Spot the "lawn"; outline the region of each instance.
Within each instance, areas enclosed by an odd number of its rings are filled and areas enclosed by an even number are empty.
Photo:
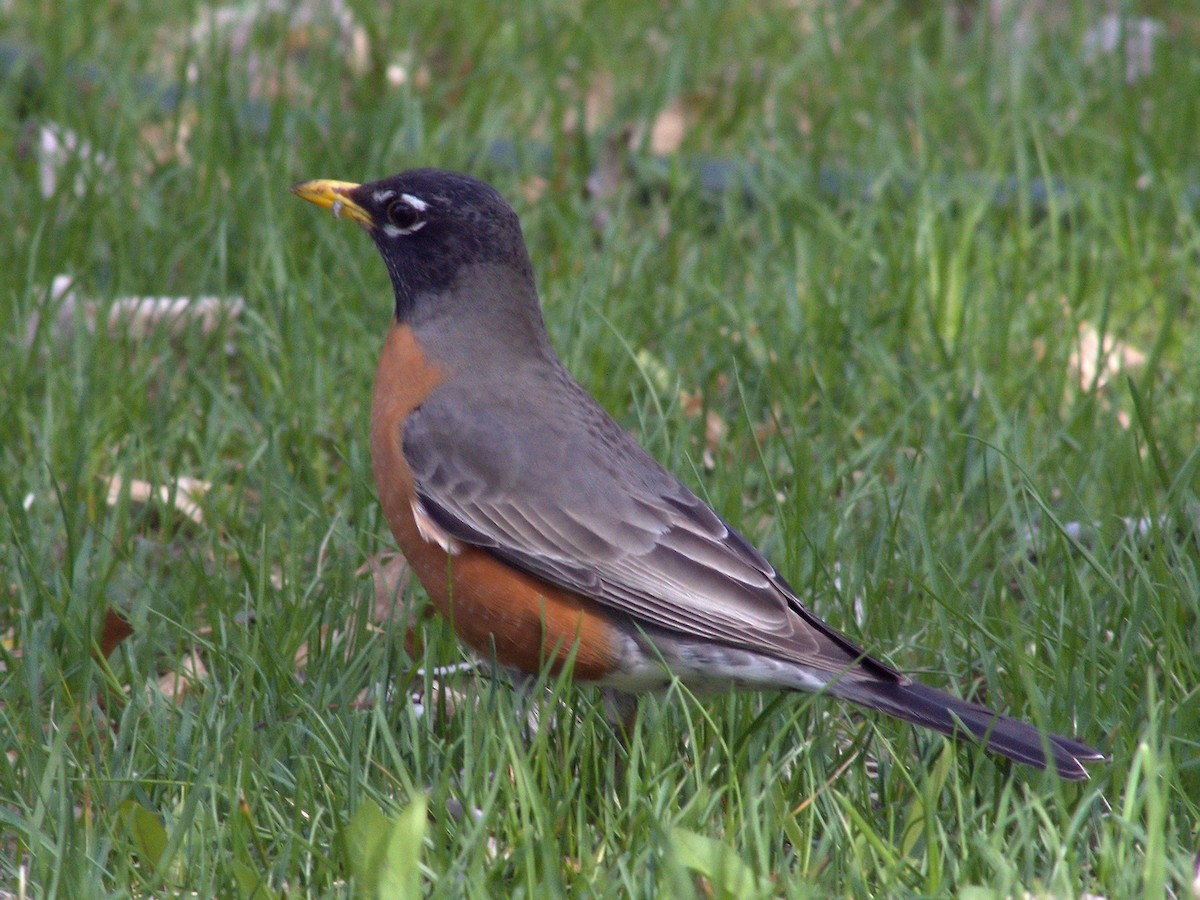
[[[1200,15],[1183,4],[1149,3],[1122,33],[1103,3],[864,2],[435,4],[10,2],[0,5],[0,167],[7,224],[0,241],[0,896],[330,896],[424,892],[433,896],[1189,896],[1200,891],[1200,176]],[[613,732],[597,693],[555,678],[520,696],[486,665],[455,671],[468,658],[403,573],[374,494],[367,441],[371,379],[392,304],[386,273],[369,239],[288,193],[303,178],[369,180],[420,164],[467,171],[496,184],[522,216],[552,339],[570,370],[630,432],[767,554],[820,616],[899,668],[1109,753],[1088,782],[1069,783],[818,696],[740,694],[697,700],[681,688],[648,703],[627,741]]]

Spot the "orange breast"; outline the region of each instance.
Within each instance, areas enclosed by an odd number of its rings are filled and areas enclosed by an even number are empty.
[[[451,621],[460,639],[486,658],[493,658],[501,665],[537,674],[548,661],[557,672],[574,652],[574,672],[580,680],[601,679],[617,666],[620,635],[608,615],[593,601],[506,566],[486,552],[467,546],[452,554],[421,536],[413,514],[414,483],[400,444],[404,420],[444,379],[446,374],[424,355],[408,325],[392,324],[378,364],[372,402],[371,439],[373,470],[381,504],[400,548],[439,611]]]

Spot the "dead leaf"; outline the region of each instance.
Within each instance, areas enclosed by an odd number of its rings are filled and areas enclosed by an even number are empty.
[[[207,669],[196,650],[192,649],[188,654],[184,656],[176,668],[161,675],[156,682],[158,692],[167,700],[178,703],[202,682],[207,679]]]
[[[409,580],[409,568],[407,560],[401,553],[394,551],[386,551],[369,557],[365,564],[356,571],[356,575],[361,576],[370,573],[374,588],[375,603],[373,609],[373,622],[380,625],[392,618],[395,612],[401,605],[401,595]]]
[[[528,205],[535,205],[544,196],[548,186],[547,180],[540,176],[534,175],[524,180],[520,189],[523,198]]]
[[[411,658],[417,658],[421,653],[422,645],[418,628],[418,620],[428,618],[432,613],[432,608],[427,606],[422,609],[419,617],[414,617],[411,604],[406,604],[403,595],[410,578],[410,567],[403,555],[395,551],[387,551],[370,557],[356,573],[360,577],[370,572],[374,591],[374,604],[372,610],[372,622],[381,626],[394,619],[401,620],[406,627],[404,642],[406,651]]]
[[[1082,388],[1088,390],[1105,386],[1113,377],[1130,368],[1136,368],[1146,361],[1146,353],[1107,334],[1102,336],[1091,323],[1083,322],[1078,326],[1078,340],[1068,359],[1068,366]]]
[[[720,415],[714,409],[709,409],[705,418],[705,436],[706,448],[713,453],[718,452],[728,432],[728,426]]]
[[[139,132],[143,146],[155,163],[161,166],[171,163],[177,163],[185,167],[190,167],[194,164],[187,146],[200,117],[194,109],[181,110],[181,114],[166,121],[153,120],[143,125]]]
[[[781,405],[777,402],[772,404],[772,410],[769,418],[755,426],[753,430],[756,441],[760,444],[764,444],[768,442],[779,433],[779,423],[783,414]]]
[[[704,394],[700,391],[690,392],[681,389],[679,393],[680,408],[686,418],[692,419],[700,415],[703,409],[704,403]]]
[[[592,73],[584,101],[584,131],[589,134],[594,133],[611,119],[614,111],[615,87],[615,79],[612,73],[604,70],[599,70]]]
[[[651,153],[658,155],[674,154],[682,145],[688,130],[695,116],[683,99],[677,97],[658,113],[651,127],[649,145]]]
[[[99,642],[102,656],[106,658],[126,639],[134,633],[134,629],[127,619],[114,609],[110,607],[105,613]]]

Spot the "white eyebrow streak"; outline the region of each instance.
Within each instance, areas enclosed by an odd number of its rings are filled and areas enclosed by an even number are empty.
[[[385,189],[374,192],[372,196],[375,203],[382,204],[395,195],[395,191],[388,189]]]
[[[405,201],[411,206],[418,211],[424,211],[428,209],[428,204],[416,196],[406,193],[401,194],[401,199]]]

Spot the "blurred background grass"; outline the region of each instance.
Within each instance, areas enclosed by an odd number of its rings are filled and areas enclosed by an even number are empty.
[[[394,844],[421,861],[424,890],[439,896],[904,894],[1178,896],[1194,889],[1200,729],[1196,470],[1200,342],[1196,306],[1200,14],[1181,4],[910,3],[456,4],[11,3],[0,6],[0,144],[7,227],[0,230],[0,506],[0,889],[33,895],[349,895],[375,877],[357,854],[363,810],[378,802],[386,818],[424,796],[425,828]],[[406,653],[403,637],[423,598],[405,588],[395,617],[364,567],[392,545],[375,502],[365,438],[370,381],[391,303],[385,274],[367,240],[293,200],[286,187],[308,177],[368,180],[420,164],[462,169],[494,182],[521,213],[554,341],[570,368],[633,433],[767,552],[823,617],[904,669],[1111,752],[1090,783],[1073,787],[815,699],[748,696],[653,703],[628,751],[613,738],[594,695],[556,685],[555,727],[526,733],[509,690],[490,679],[413,674],[463,658],[444,625],[429,621]],[[153,324],[129,297],[211,298],[223,315]],[[133,632],[103,660],[105,619],[125,617]],[[200,480],[198,512],[180,504],[188,477]]]

